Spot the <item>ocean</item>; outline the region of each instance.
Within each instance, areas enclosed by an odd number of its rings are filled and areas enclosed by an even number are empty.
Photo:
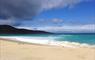
[[[55,45],[60,46],[58,45],[67,47],[80,46],[87,46],[85,47],[90,46],[91,46],[95,47],[95,34],[86,34],[88,35],[84,34],[75,34],[77,35],[71,34],[66,34],[68,35],[64,34],[37,34],[31,35],[33,34],[29,34],[25,35],[3,35],[1,36],[0,34],[0,38],[5,38],[16,39],[16,40],[30,43],[44,44]]]

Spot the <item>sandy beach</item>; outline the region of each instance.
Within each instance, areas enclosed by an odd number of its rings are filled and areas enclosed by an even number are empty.
[[[18,42],[8,41],[1,39],[0,40],[0,60],[95,60],[95,48],[88,48],[84,47],[80,48],[68,48],[64,47],[50,46],[46,45],[32,44],[22,43]]]

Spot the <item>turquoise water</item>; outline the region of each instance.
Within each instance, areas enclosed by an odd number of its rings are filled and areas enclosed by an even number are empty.
[[[83,43],[92,44],[93,45],[94,44],[95,46],[95,35],[60,35],[59,37],[54,40],[65,41],[74,42]]]
[[[61,34],[55,35],[57,34],[53,35],[55,34],[36,34],[34,35],[28,34],[26,35],[1,35],[0,37],[5,36],[9,37],[8,36],[14,37],[12,36],[21,37],[34,38],[41,37],[41,38],[43,42],[44,38],[49,40],[60,41],[60,42],[63,41],[73,42],[80,43],[84,43],[92,45],[95,45],[95,35],[94,34],[92,35],[88,35],[90,34],[86,35],[82,34],[84,35],[80,34],[82,35],[67,35]]]

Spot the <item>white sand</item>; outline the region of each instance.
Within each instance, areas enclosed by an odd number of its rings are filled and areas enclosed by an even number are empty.
[[[95,60],[95,48],[88,48],[84,47],[80,48],[66,48],[62,47],[50,46],[33,44],[22,43],[9,41],[4,40],[0,40],[0,60]]]

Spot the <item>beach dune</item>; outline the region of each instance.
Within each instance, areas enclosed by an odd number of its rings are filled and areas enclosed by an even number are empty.
[[[10,41],[5,40],[1,39],[0,40],[0,60],[95,60],[95,48],[89,48],[85,47],[77,48],[68,48],[64,47],[50,46],[46,45],[32,44],[23,43]]]

